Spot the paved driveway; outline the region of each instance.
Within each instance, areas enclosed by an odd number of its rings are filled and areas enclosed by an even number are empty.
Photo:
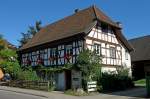
[[[144,87],[138,87],[124,91],[116,92],[110,93],[110,94],[119,96],[123,96],[134,97],[140,97],[138,98],[146,97],[146,88]]]

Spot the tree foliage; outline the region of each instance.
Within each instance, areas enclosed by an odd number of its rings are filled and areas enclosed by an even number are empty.
[[[97,80],[100,78],[101,74],[101,56],[97,55],[96,53],[89,50],[84,50],[86,51],[81,52],[78,57],[77,60],[77,64],[76,64],[77,66],[82,72],[83,79],[84,81]]]
[[[20,45],[20,47],[27,43],[36,33],[40,31],[42,27],[41,26],[42,22],[41,24],[41,21],[36,21],[35,26],[29,26],[29,30],[28,28],[27,32],[23,33],[21,33],[22,37],[19,41]]]
[[[7,45],[4,39],[3,38],[3,37],[0,33],[0,50],[5,49],[3,48],[7,48]]]
[[[4,49],[0,51],[0,57],[8,61],[10,60],[11,61],[15,59],[16,57],[17,59],[17,55],[16,52],[10,49]]]
[[[39,80],[39,78],[36,73],[36,72],[31,69],[33,68],[28,68],[28,70],[23,70],[20,66],[17,60],[17,56],[16,52],[10,49],[4,49],[0,51],[0,57],[4,60],[0,61],[0,68],[1,68],[3,69],[5,73],[9,73],[13,79],[14,80]]]
[[[39,78],[37,74],[35,70],[34,72],[31,67],[30,69],[26,70],[22,70],[18,72],[17,76],[17,80],[21,80],[30,81],[40,80],[40,76]]]
[[[28,70],[24,70],[21,68],[17,59],[17,54],[15,50],[9,49],[6,47],[5,46],[5,41],[1,35],[0,38],[0,46],[3,46],[1,47],[0,48],[0,67],[4,72],[5,73],[9,73],[13,79],[14,80],[37,80],[39,79],[35,71],[33,71],[30,67]]]
[[[18,61],[17,60],[17,56],[16,52],[10,49],[2,49],[4,50],[0,50],[0,56],[1,60],[0,63],[0,68],[2,68],[5,72],[10,73],[12,77],[16,77],[19,71],[20,71],[20,67]]]
[[[130,68],[129,68],[125,65],[123,66],[116,66],[117,74],[121,76],[131,76],[130,73]]]

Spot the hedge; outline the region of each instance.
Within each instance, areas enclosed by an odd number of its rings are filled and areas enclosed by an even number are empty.
[[[101,84],[104,91],[111,91],[124,90],[128,88],[130,88],[134,87],[134,84],[132,78],[128,76],[121,75],[115,74],[103,73],[102,76],[101,80],[99,81]]]

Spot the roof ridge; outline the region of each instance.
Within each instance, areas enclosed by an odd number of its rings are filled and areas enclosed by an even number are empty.
[[[121,27],[117,25],[115,21],[112,20],[112,18],[105,14],[101,9],[102,8],[97,8],[97,6],[96,5],[92,5],[92,6],[96,19],[100,20],[114,26],[118,28],[122,28]],[[103,16],[108,20],[107,22],[105,21],[101,18],[98,17],[100,16],[99,13]]]
[[[94,12],[95,18],[96,19],[98,19],[96,11],[96,5],[93,5],[92,7]]]
[[[143,35],[145,36],[136,37],[128,40],[130,41],[143,38],[148,37],[150,37],[150,35]]]

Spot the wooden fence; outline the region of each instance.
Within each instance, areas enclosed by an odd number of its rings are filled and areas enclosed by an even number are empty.
[[[7,83],[8,86],[15,87],[25,88],[30,89],[34,89],[48,91],[52,90],[53,87],[54,89],[54,83],[51,81],[11,81]]]

